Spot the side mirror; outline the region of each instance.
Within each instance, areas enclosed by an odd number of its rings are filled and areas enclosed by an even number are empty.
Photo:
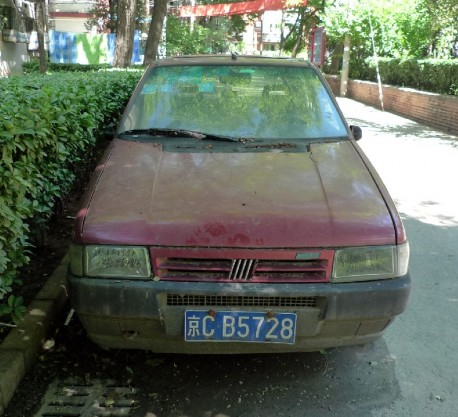
[[[112,140],[116,132],[116,126],[114,125],[107,125],[102,131],[102,137],[106,140]]]
[[[350,125],[349,127],[354,139],[357,141],[361,139],[362,137],[362,129],[358,126]]]

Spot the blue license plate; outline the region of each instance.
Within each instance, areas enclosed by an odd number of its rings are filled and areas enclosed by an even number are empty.
[[[185,341],[224,341],[278,343],[292,344],[295,342],[296,326],[296,313],[279,313],[228,311],[205,311],[189,310],[185,312]]]

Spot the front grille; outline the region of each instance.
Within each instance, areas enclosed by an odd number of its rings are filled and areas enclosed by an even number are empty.
[[[218,295],[197,295],[167,294],[167,306],[183,306],[206,307],[316,307],[318,298],[316,297],[284,297],[246,296]]]
[[[289,251],[285,257],[285,252],[277,251],[270,253],[262,252],[262,257],[257,254],[252,258],[246,258],[240,257],[240,252],[234,254],[238,256],[224,258],[219,256],[220,252],[211,253],[215,258],[209,256],[209,250],[202,253],[190,251],[187,253],[182,250],[177,252],[170,250],[153,251],[153,255],[155,276],[162,280],[187,281],[217,281],[230,282],[279,283],[329,282],[331,272],[333,252],[329,250],[310,252],[310,259],[296,259],[296,252]]]

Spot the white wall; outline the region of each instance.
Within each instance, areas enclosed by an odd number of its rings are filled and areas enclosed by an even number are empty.
[[[87,33],[88,31],[85,26],[86,20],[87,22],[87,17],[82,18],[68,17],[70,18],[62,17],[51,17],[52,23],[53,21],[53,26],[54,30],[58,31],[74,33]]]
[[[29,61],[28,55],[27,48],[27,43],[19,43],[3,42],[0,34],[0,76],[6,76],[12,74],[17,74],[22,72],[22,63]]]

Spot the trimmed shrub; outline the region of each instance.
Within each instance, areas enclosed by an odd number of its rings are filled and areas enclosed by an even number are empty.
[[[112,68],[112,64],[79,64],[57,63],[53,63],[47,62],[47,70],[49,73],[60,72],[96,72],[102,70],[107,70]],[[37,59],[33,59],[28,62],[22,64],[22,69],[25,74],[39,73],[39,62]],[[135,65],[130,68],[140,70],[145,68],[139,65]]]
[[[54,204],[70,187],[75,177],[72,167],[82,159],[95,143],[99,131],[106,125],[117,121],[141,75],[140,71],[106,71],[89,73],[59,73],[51,75],[36,75],[0,79],[0,145],[2,160],[0,167],[0,316],[10,314],[13,320],[17,320],[24,308],[19,297],[14,297],[13,286],[23,284],[16,279],[17,270],[28,262],[28,251],[32,226],[46,222],[52,213]]]
[[[391,85],[410,88],[442,94],[453,95],[458,95],[458,60],[415,60],[413,59],[405,60],[386,58],[379,58],[379,66],[382,82]],[[363,62],[351,63],[350,74],[350,78],[371,81],[376,81],[376,70],[374,58],[370,58]]]

